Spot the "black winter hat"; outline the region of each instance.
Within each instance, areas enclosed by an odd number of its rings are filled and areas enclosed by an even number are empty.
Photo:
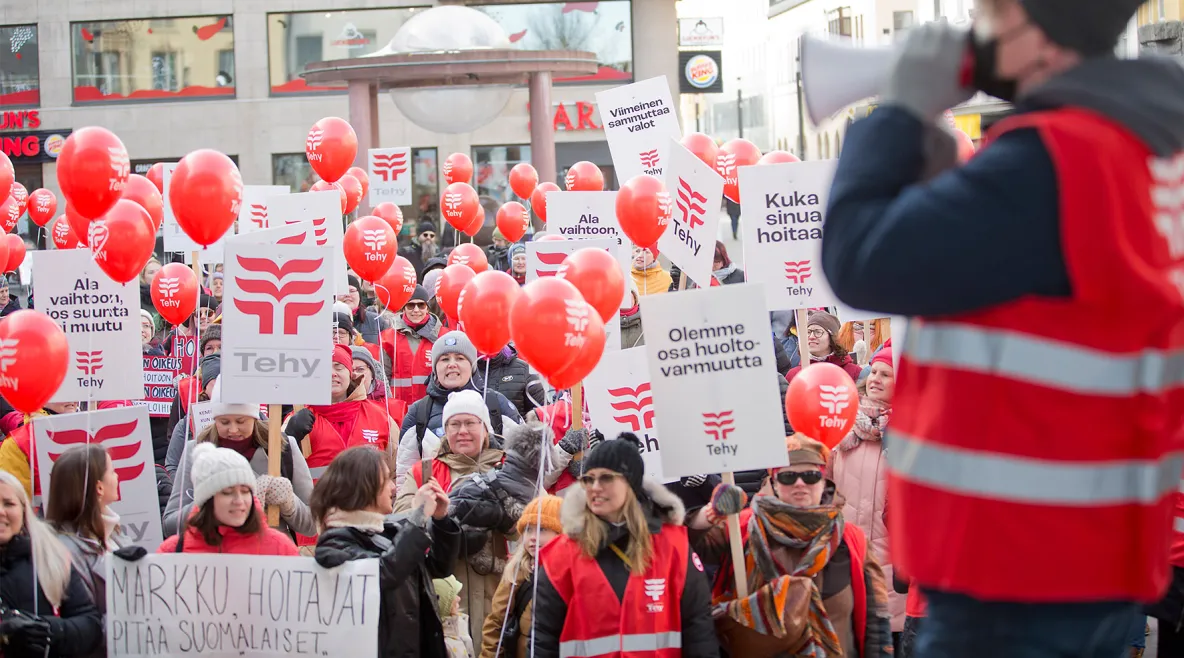
[[[352,319],[348,314],[340,312],[333,313],[333,323],[335,329],[345,329],[352,336],[356,333]]]
[[[360,280],[355,274],[351,273],[347,275],[347,284],[352,287],[356,289],[360,292],[362,291],[362,286]]]
[[[211,324],[201,334],[201,340],[199,346],[199,353],[204,355],[207,344],[213,340],[221,340],[221,324]]]
[[[1092,56],[1112,53],[1121,35],[1143,0],[1019,0],[1033,23],[1040,27],[1053,42],[1087,56]]]
[[[431,298],[424,286],[420,285],[416,285],[415,290],[409,301],[414,300],[429,303]]]
[[[198,368],[203,392],[209,383],[220,375],[221,365],[221,353],[216,353],[204,357],[200,359]]]
[[[645,465],[640,453],[642,446],[640,439],[632,433],[621,433],[616,439],[604,441],[597,445],[584,459],[584,473],[598,467],[622,474],[640,501],[649,498],[644,494],[643,483]]]
[[[429,220],[425,220],[420,222],[417,228],[417,235],[421,233],[427,232],[434,233],[438,233],[438,229],[436,223]]]

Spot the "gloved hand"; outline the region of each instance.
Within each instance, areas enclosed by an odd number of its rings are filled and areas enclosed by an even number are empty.
[[[590,450],[600,443],[604,441],[605,439],[604,435],[598,430],[593,430],[589,433],[587,449]]]
[[[267,496],[273,477],[267,474],[258,474],[256,477],[256,497],[262,504],[267,505]]]
[[[747,494],[738,486],[721,483],[713,491],[710,503],[705,509],[705,516],[707,521],[713,524],[721,522],[730,514],[737,514],[743,510],[747,500]]]
[[[280,510],[282,516],[290,516],[295,512],[296,506],[296,498],[291,482],[287,478],[281,477],[271,477],[266,494],[266,504],[279,506]]]
[[[681,485],[685,488],[696,488],[703,485],[706,481],[708,476],[705,474],[699,474],[701,475],[688,476],[681,479]]]
[[[570,455],[574,455],[582,451],[588,439],[588,434],[587,429],[569,429],[558,445],[565,452]]]
[[[51,634],[49,623],[37,616],[22,613],[11,616],[0,623],[0,645],[9,645],[25,651],[45,653],[49,647]]]
[[[900,106],[928,124],[951,108],[971,98],[975,89],[962,86],[960,78],[969,36],[965,29],[955,28],[942,20],[912,28],[896,56],[883,96],[885,103]]]
[[[127,561],[135,562],[143,558],[148,552],[141,546],[136,546],[134,545],[121,548],[113,551],[113,554],[120,559]]]

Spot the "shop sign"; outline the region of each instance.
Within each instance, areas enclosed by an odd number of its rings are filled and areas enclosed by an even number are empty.
[[[723,18],[718,16],[713,18],[679,18],[679,46],[692,48],[723,47]]]
[[[596,107],[594,103],[586,101],[578,101],[566,103],[553,103],[554,107],[552,122],[554,131],[571,131],[602,130],[604,126],[595,119]],[[528,117],[529,115],[529,102],[528,104]],[[528,130],[530,125],[528,120]]]
[[[17,111],[5,111],[0,114],[0,131],[8,131],[28,129],[36,129],[41,127],[41,121],[39,115],[39,110],[19,110]]]
[[[71,130],[63,131],[47,131],[8,133],[0,134],[0,148],[15,164],[52,162],[56,159],[64,146],[66,138],[71,134]]]
[[[680,93],[691,94],[722,93],[723,89],[721,57],[720,51],[683,51],[679,56],[682,73],[680,80]]]

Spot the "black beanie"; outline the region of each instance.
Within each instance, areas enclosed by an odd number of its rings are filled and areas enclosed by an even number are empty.
[[[352,336],[356,333],[352,319],[348,314],[340,312],[335,312],[333,315],[333,323],[335,329],[345,329]]]
[[[221,353],[215,353],[199,359],[199,371],[202,389],[204,391],[211,381],[212,381],[220,375],[221,365]]]
[[[211,324],[201,334],[201,340],[199,346],[199,353],[204,355],[207,344],[213,340],[221,341],[221,325],[217,324]]]
[[[1143,0],[1019,0],[1032,22],[1043,30],[1050,40],[1059,45],[1087,56],[1112,54],[1122,34]]]
[[[604,441],[594,447],[584,460],[583,472],[598,468],[603,468],[623,475],[639,500],[645,501],[649,497],[644,493],[643,482],[645,467],[640,451],[642,444],[636,435],[629,433],[622,433],[616,439]]]
[[[430,297],[425,287],[421,285],[416,285],[414,292],[409,301],[414,300],[421,301],[426,303],[430,302]]]

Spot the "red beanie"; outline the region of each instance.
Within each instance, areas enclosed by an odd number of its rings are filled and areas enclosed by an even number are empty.
[[[647,248],[650,252],[656,261],[659,257],[659,250],[656,243]]]
[[[872,358],[870,363],[873,364],[880,362],[891,368],[893,367],[893,359],[892,348],[885,346]]]
[[[352,360],[353,362],[352,352],[349,347],[339,344],[334,345],[333,358],[333,363],[338,363],[343,365],[348,370],[352,371],[353,365]]]

